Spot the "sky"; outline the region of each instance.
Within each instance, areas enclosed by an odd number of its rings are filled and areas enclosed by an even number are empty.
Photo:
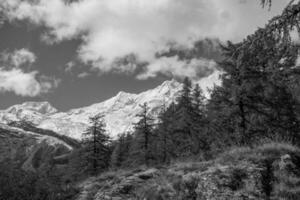
[[[0,109],[4,109],[12,105],[26,101],[48,101],[55,107],[62,111],[97,103],[109,98],[121,91],[136,93],[155,87],[164,81],[174,78],[180,80],[186,76],[204,85],[213,84],[214,80],[205,78],[217,73],[217,62],[222,59],[218,44],[230,40],[237,43],[260,27],[262,27],[274,16],[280,14],[282,10],[289,0],[273,0],[271,9],[262,8],[258,0],[106,0],[2,0],[0,4],[0,48]]]

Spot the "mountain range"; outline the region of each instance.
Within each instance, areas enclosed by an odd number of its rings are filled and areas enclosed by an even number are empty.
[[[0,123],[4,124],[8,124],[12,122],[24,121],[29,122],[39,129],[50,130],[62,135],[67,136],[74,139],[81,140],[86,129],[89,125],[89,118],[96,115],[103,115],[105,120],[107,133],[113,138],[115,138],[120,134],[132,131],[135,123],[140,119],[136,116],[142,111],[140,105],[147,103],[149,107],[150,114],[154,117],[157,117],[161,110],[163,105],[167,107],[172,102],[174,102],[179,95],[183,84],[173,79],[164,82],[155,88],[137,94],[124,92],[122,91],[110,98],[102,102],[85,107],[73,109],[66,112],[60,112],[48,102],[25,102],[21,104],[14,105],[4,110],[0,110]],[[219,72],[202,79],[198,82],[207,97],[207,88],[211,88],[214,84],[218,84],[217,79],[218,81]]]
[[[24,120],[33,124],[38,128],[51,130],[55,132],[78,140],[82,139],[84,131],[85,131],[89,124],[89,118],[99,114],[104,115],[104,119],[106,123],[106,129],[109,135],[114,138],[119,134],[132,131],[134,125],[138,120],[137,114],[140,113],[141,109],[140,105],[146,103],[148,104],[152,116],[157,116],[161,110],[163,105],[167,106],[178,97],[179,94],[182,87],[182,84],[173,79],[164,82],[156,88],[148,90],[138,94],[120,92],[113,97],[102,102],[85,107],[70,110],[66,112],[60,112],[48,102],[27,102],[9,107],[5,110],[0,110],[0,123],[7,124],[17,121],[24,121]]]

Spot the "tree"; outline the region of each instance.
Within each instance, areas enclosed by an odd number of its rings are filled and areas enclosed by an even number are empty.
[[[122,167],[127,166],[128,163],[127,163],[129,155],[130,147],[132,140],[132,135],[128,133],[126,134],[121,134],[118,138],[114,147],[111,157],[111,166],[114,168],[118,168]]]
[[[205,104],[204,106],[205,97],[202,90],[199,86],[199,84],[196,84],[193,90],[192,95],[192,99],[193,107],[196,112],[198,112],[199,115],[203,115],[203,113],[200,113],[204,110]]]
[[[149,112],[149,108],[146,102],[144,104],[139,106],[142,108],[142,112],[136,115],[141,119],[135,124],[135,130],[132,148],[131,149],[131,158],[130,158],[134,163],[138,164],[142,164],[149,165],[151,160],[153,160],[152,150],[151,147],[153,139],[153,132],[154,120],[150,114]]]
[[[300,73],[299,69],[295,64],[298,57],[299,46],[291,41],[290,31],[294,29],[299,31],[299,3],[295,4],[291,3],[283,10],[283,14],[275,17],[263,28],[258,29],[255,33],[250,35],[240,43],[235,44],[229,43],[223,47],[223,50],[225,59],[219,64],[223,71],[221,87],[216,87],[209,103],[209,115],[215,114],[214,119],[218,120],[211,129],[219,128],[218,132],[236,133],[228,135],[228,139],[233,138],[239,143],[246,144],[250,144],[255,141],[262,138],[273,138],[279,136],[282,138],[287,138],[295,143],[299,142],[299,99],[296,94],[297,88],[299,89],[299,78]],[[214,109],[218,109],[218,113],[214,112]],[[264,4],[272,1],[263,1]],[[222,124],[220,127],[216,124]]]
[[[167,109],[165,103],[158,117],[158,125],[156,128],[155,132],[157,136],[157,140],[156,145],[157,143],[156,154],[157,156],[159,161],[165,164],[169,164],[172,158],[176,157],[175,146],[173,141],[173,137],[175,121],[174,119],[176,106],[174,102],[173,101]]]
[[[194,143],[193,152],[195,154],[199,153],[201,151],[203,153],[209,149],[209,145],[206,128],[208,124],[206,116],[206,108],[205,101],[206,99],[201,88],[196,83],[191,93],[192,106],[193,110],[192,115],[192,122],[193,126],[191,127],[192,129],[192,135]]]
[[[104,116],[98,115],[95,116],[90,118],[90,128],[89,126],[84,134],[85,138],[84,141],[84,149],[85,149],[84,153],[86,158],[87,170],[93,172],[91,173],[95,174],[108,168],[110,159],[110,139],[105,130],[105,123],[103,117]]]
[[[174,119],[176,122],[173,132],[174,139],[173,140],[176,147],[176,154],[180,157],[190,155],[192,154],[192,151],[194,142],[192,139],[193,114],[193,108],[192,104],[191,93],[192,85],[190,79],[186,77],[183,82],[183,86],[179,96],[177,99],[177,102],[174,115]]]

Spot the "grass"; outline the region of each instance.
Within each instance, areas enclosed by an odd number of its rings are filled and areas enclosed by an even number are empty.
[[[255,146],[251,148],[249,147],[233,147],[229,150],[219,155],[215,162],[219,164],[234,164],[239,163],[243,161],[258,162],[268,158],[273,159],[273,160],[278,158],[283,155],[287,154],[298,155],[300,156],[300,150],[299,148],[287,143],[279,143],[271,142],[273,143],[264,144],[259,146]]]
[[[272,197],[289,200],[300,199],[300,149],[288,143],[273,143],[259,145],[252,147],[234,147],[227,151],[221,154],[215,159],[201,162],[192,160],[178,161],[170,165],[157,168],[154,174],[145,178],[140,178],[139,174],[147,173],[151,169],[143,166],[132,169],[127,169],[113,170],[102,174],[93,180],[95,186],[85,188],[90,191],[90,197],[94,196],[98,191],[99,195],[107,195],[113,197],[117,196],[123,199],[152,199],[161,199],[165,200],[174,199],[224,199],[244,195],[253,195],[258,198],[264,195]],[[293,161],[295,169],[290,170],[287,168],[283,170],[280,167],[280,162],[287,153],[293,159],[299,157],[299,160]]]

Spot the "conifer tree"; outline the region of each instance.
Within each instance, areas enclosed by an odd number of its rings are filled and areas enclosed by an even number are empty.
[[[174,121],[175,111],[176,106],[173,101],[168,108],[164,104],[161,112],[158,117],[159,122],[155,132],[157,133],[157,142],[156,142],[158,147],[156,149],[160,162],[166,164],[170,163],[171,159],[176,157],[175,152],[175,147],[173,141],[173,136],[175,120]]]
[[[225,60],[219,64],[223,70],[222,87],[217,88],[218,95],[213,95],[211,102],[221,102],[220,106],[214,105],[219,108],[223,105],[222,111],[223,121],[227,121],[231,121],[231,127],[227,127],[240,135],[240,142],[245,144],[263,137],[273,138],[278,135],[281,137],[290,138],[295,144],[299,139],[299,129],[299,101],[295,94],[295,88],[299,88],[299,74],[299,69],[295,66],[298,55],[299,47],[291,42],[288,30],[297,24],[294,17],[299,16],[299,11],[295,6],[291,4],[285,10],[282,15],[272,19],[266,27],[258,29],[254,34],[248,36],[243,42],[236,44],[228,43],[223,49],[225,56]],[[288,27],[282,22],[286,21],[292,27]],[[293,12],[288,12],[293,8]]]
[[[131,151],[130,149],[131,154],[130,158],[132,163],[137,164],[142,164],[149,165],[152,159],[153,161],[153,154],[152,146],[153,140],[153,132],[154,120],[150,114],[149,112],[149,108],[146,102],[144,104],[139,106],[143,109],[142,110],[137,116],[140,120],[135,124],[135,130],[133,142],[131,146]]]
[[[206,112],[205,103],[205,97],[202,90],[197,83],[195,85],[191,94],[193,111],[192,114],[192,122],[193,126],[191,127],[192,129],[192,136],[194,141],[193,154],[198,154],[201,150],[203,154],[205,152],[203,151],[208,151],[209,147],[208,142],[207,131],[205,130],[207,126]]]
[[[193,146],[195,141],[193,141],[192,133],[193,121],[193,108],[191,94],[192,85],[190,80],[186,77],[183,82],[183,87],[181,91],[181,93],[177,100],[176,108],[176,112],[174,116],[174,119],[176,122],[174,129],[174,142],[177,147],[176,150],[178,156],[184,156],[191,155],[193,150]]]
[[[102,115],[96,115],[98,116],[91,117],[90,120],[90,128],[89,126],[84,134],[85,137],[84,142],[85,154],[87,165],[87,170],[93,172],[91,173],[96,174],[101,171],[102,171],[108,167],[109,166],[110,156],[110,145],[109,147],[110,140],[109,136],[106,133],[105,127],[105,123]]]
[[[126,134],[124,134],[120,135],[116,143],[111,156],[111,166],[114,168],[118,168],[126,166],[129,155],[130,146],[132,141],[132,135],[128,133]]]
[[[201,115],[204,110],[204,106],[205,96],[204,97],[202,89],[199,86],[199,84],[195,84],[195,86],[192,93],[192,99],[193,107],[196,112],[200,112],[199,113],[197,113]]]

